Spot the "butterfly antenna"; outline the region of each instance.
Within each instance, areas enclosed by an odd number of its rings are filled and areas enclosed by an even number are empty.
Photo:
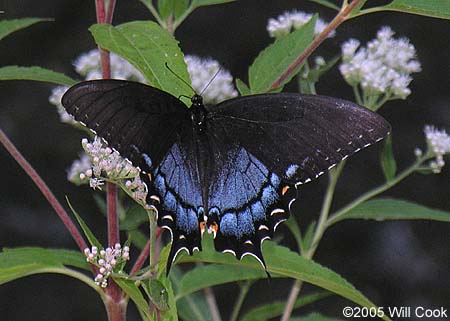
[[[170,68],[167,62],[165,62],[165,67],[175,76],[185,84],[196,94],[196,92],[194,88],[185,80],[182,78]],[[185,97],[187,97],[186,95]],[[188,98],[190,98],[189,96]]]
[[[211,79],[207,84],[202,91],[201,90],[200,96],[203,95],[203,94],[210,85],[222,70],[223,68],[223,66],[220,66],[220,67],[213,77]]]

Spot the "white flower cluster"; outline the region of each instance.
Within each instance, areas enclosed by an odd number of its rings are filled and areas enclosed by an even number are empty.
[[[139,169],[135,167],[128,161],[121,157],[119,153],[106,146],[99,137],[95,137],[91,143],[86,139],[82,139],[82,145],[85,152],[80,159],[74,162],[68,172],[68,179],[72,182],[79,184],[89,182],[90,187],[94,189],[100,189],[104,182],[105,177],[112,181],[122,183],[136,201],[144,203],[147,195],[147,188],[140,178],[140,173]]]
[[[101,64],[101,58],[98,49],[94,49],[86,53],[82,54],[75,60],[74,64],[75,70],[87,80],[102,79]],[[146,81],[144,76],[132,65],[128,61],[113,53],[110,53],[111,78],[116,79],[129,80],[146,83]]]
[[[101,61],[98,49],[95,49],[80,55],[75,61],[74,66],[76,71],[87,80],[102,79],[101,68]],[[114,53],[110,53],[111,69],[111,78],[116,79],[121,79],[132,80],[140,82],[145,82],[144,76],[133,66],[127,61]],[[49,102],[57,107],[57,111],[60,117],[61,122],[72,124],[78,124],[71,115],[67,113],[61,102],[62,97],[69,87],[67,86],[58,86],[53,89],[50,97],[49,98]]]
[[[86,257],[86,261],[97,266],[99,269],[99,274],[95,277],[94,281],[96,285],[106,288],[108,284],[108,279],[110,275],[114,272],[114,268],[129,260],[129,247],[124,245],[123,249],[120,244],[116,242],[114,248],[108,247],[99,251],[95,245],[91,249],[87,248],[83,251]]]
[[[424,131],[429,151],[431,151],[436,158],[429,164],[434,173],[440,173],[441,170],[445,163],[443,156],[450,153],[450,135],[447,134],[445,130],[439,130],[432,126],[426,125]]]
[[[307,13],[300,11],[294,10],[289,12],[285,12],[281,15],[276,18],[277,19],[271,18],[268,21],[267,30],[270,36],[271,37],[276,38],[281,37],[288,34],[293,30],[298,29],[309,21],[313,16],[313,14]],[[316,21],[314,29],[314,35],[316,36],[322,32],[325,28],[327,26],[326,22],[319,18]],[[334,37],[335,33],[334,31],[330,33],[329,37]]]
[[[53,89],[50,97],[49,98],[49,102],[57,107],[57,111],[60,117],[60,121],[65,123],[72,124],[77,124],[73,116],[68,113],[67,113],[66,109],[62,106],[61,101],[62,97],[69,87],[67,86],[58,86]]]
[[[369,42],[366,47],[360,47],[359,41],[355,39],[350,39],[342,45],[342,63],[340,66],[340,71],[347,83],[353,86],[360,86],[364,93],[369,96],[379,95],[383,94],[390,98],[399,98],[404,99],[412,92],[408,87],[412,79],[410,75],[421,70],[420,62],[416,59],[416,52],[414,47],[407,38],[393,39],[394,33],[391,28],[386,26],[380,29],[377,34],[377,38]]]
[[[237,96],[238,94],[233,85],[233,78],[229,72],[220,67],[220,65],[218,61],[211,59],[203,59],[194,55],[186,55],[184,58],[192,82],[192,86],[197,93],[202,93],[204,102],[212,104],[220,102]],[[216,76],[212,82],[210,83],[214,76]]]

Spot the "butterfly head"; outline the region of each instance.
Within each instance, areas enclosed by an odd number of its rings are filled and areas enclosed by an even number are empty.
[[[202,131],[204,125],[204,121],[206,116],[207,111],[203,103],[203,99],[201,95],[196,94],[192,96],[191,100],[192,104],[190,109],[191,111],[191,117],[194,127],[200,131]]]

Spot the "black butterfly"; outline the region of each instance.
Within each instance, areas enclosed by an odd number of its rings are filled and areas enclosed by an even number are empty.
[[[183,249],[192,254],[195,249],[201,250],[201,236],[205,229],[214,234],[215,250],[232,253],[239,259],[248,254],[253,255],[265,266],[261,248],[262,241],[271,237],[278,224],[288,218],[290,206],[295,199],[287,190],[312,180],[350,155],[384,138],[390,131],[390,124],[380,116],[354,103],[336,98],[285,93],[251,95],[228,100],[213,106],[205,106],[200,95],[193,95],[191,108],[187,108],[179,99],[163,91],[140,83],[118,80],[95,80],[80,83],[70,88],[62,98],[62,103],[69,113],[105,140],[123,156],[142,169],[148,189],[147,201],[158,212],[158,225],[171,231],[172,244],[167,266],[167,272],[178,253]]]

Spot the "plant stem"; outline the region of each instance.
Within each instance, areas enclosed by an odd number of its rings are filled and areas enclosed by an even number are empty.
[[[241,284],[240,285],[240,292],[238,298],[237,298],[230,318],[229,321],[237,321],[238,319],[239,313],[246,296],[250,288],[253,283],[253,281],[247,281]]]
[[[108,7],[106,12],[106,16],[105,20],[109,22],[107,23],[112,23],[113,16],[116,3],[116,0],[109,0],[108,3]]]
[[[281,321],[287,321],[289,320],[293,310],[295,302],[296,301],[301,289],[303,283],[302,280],[297,279],[291,288],[286,305],[281,318]]]
[[[124,321],[126,318],[127,301],[123,295],[121,290],[111,277],[108,287],[105,290],[107,297],[104,301],[105,307],[107,311],[109,321]],[[114,246],[114,244],[120,242],[119,235],[119,226],[117,208],[117,187],[113,183],[107,182],[107,210],[108,232],[108,242],[110,246]],[[111,23],[115,6],[115,0],[110,0],[107,13],[105,11],[105,0],[96,0],[96,8],[97,22],[101,24],[104,23]],[[102,70],[102,78],[107,79],[111,78],[111,74],[110,57],[109,52],[99,47]]]
[[[289,77],[312,53],[324,40],[328,38],[328,35],[347,19],[348,19],[350,12],[363,0],[354,0],[348,5],[343,6],[339,13],[335,17],[327,26],[311,43],[300,55],[286,70],[270,87],[269,90],[275,89],[281,86],[285,79],[289,78]]]
[[[157,222],[156,217],[156,213],[152,210],[147,210],[147,212],[149,219],[149,238],[149,244],[150,242],[149,251],[149,261],[150,273],[155,268],[156,264],[155,260],[156,236]]]
[[[345,159],[329,172],[329,181],[323,203],[318,223],[310,247],[301,255],[309,261],[313,256],[322,237],[327,227],[327,220],[331,206],[337,181],[346,163]],[[301,289],[303,283],[302,280],[296,280],[293,285],[289,294],[287,302],[282,316],[281,321],[288,321],[292,313],[296,301]]]
[[[107,182],[107,198],[106,202],[107,204],[108,238],[108,242],[110,246],[114,246],[116,243],[120,243],[119,230],[119,220],[117,208],[117,201],[118,203],[117,194],[117,188],[115,184]]]
[[[329,182],[327,188],[326,194],[324,199],[318,223],[309,249],[306,253],[306,258],[311,259],[314,254],[321,239],[327,227],[327,222],[335,190],[336,185],[342,171],[347,161],[343,160],[334,168],[329,172]]]
[[[401,172],[401,173],[391,180],[363,194],[331,216],[328,220],[326,227],[328,227],[342,220],[344,215],[351,210],[362,203],[376,196],[394,186],[420,168],[423,162],[433,157],[429,154],[426,155],[416,160],[412,165]]]
[[[32,180],[56,212],[59,217],[74,239],[81,251],[88,247],[83,237],[67,213],[46,184],[36,171],[8,138],[0,128],[0,142],[15,160]]]
[[[220,313],[214,293],[212,289],[208,287],[203,289],[204,295],[205,293],[206,300],[210,310],[212,319],[214,321],[222,321]]]

